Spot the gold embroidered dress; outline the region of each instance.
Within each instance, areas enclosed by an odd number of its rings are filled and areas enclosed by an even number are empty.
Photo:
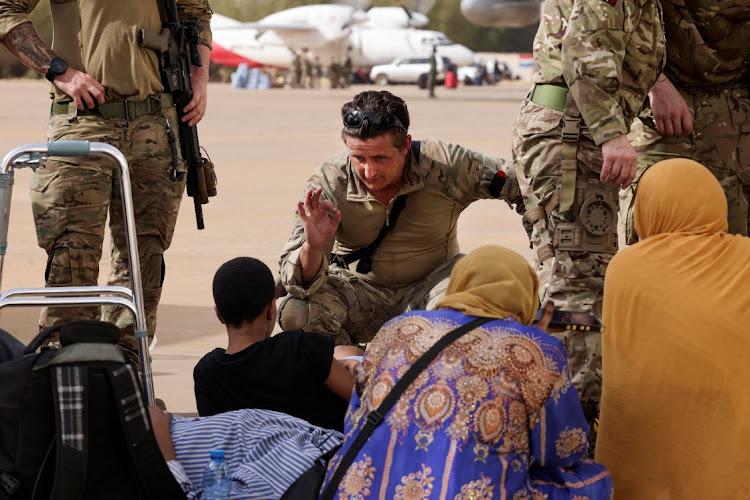
[[[339,486],[336,499],[502,499],[561,498],[592,499],[611,498],[612,480],[605,467],[582,459],[587,450],[588,427],[575,390],[571,385],[566,355],[560,341],[525,323],[531,323],[536,306],[537,277],[523,258],[508,249],[482,247],[456,262],[446,297],[440,305],[451,309],[410,312],[390,320],[378,333],[366,353],[345,420],[345,443],[329,463],[329,478],[364,423],[367,415],[382,402],[401,376],[442,336],[479,315],[487,317],[505,316],[473,330],[448,346],[413,382],[359,452]]]

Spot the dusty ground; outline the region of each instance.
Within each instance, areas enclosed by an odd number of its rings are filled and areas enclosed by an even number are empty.
[[[206,230],[196,230],[191,199],[184,199],[172,247],[166,255],[167,274],[158,315],[158,344],[153,353],[156,395],[174,412],[195,412],[191,370],[200,357],[214,347],[225,346],[225,332],[214,316],[210,288],[214,271],[225,261],[240,254],[258,257],[276,273],[278,254],[291,229],[292,216],[308,175],[327,157],[342,150],[339,107],[366,86],[340,90],[236,90],[224,84],[210,84],[208,113],[199,127],[201,145],[206,148],[217,169],[219,195],[204,207]],[[416,138],[437,138],[471,147],[489,154],[510,157],[511,128],[529,84],[518,82],[503,82],[495,87],[465,87],[437,90],[438,99],[428,99],[426,93],[415,86],[395,86],[388,89],[406,100],[411,114],[411,135]],[[18,287],[43,286],[46,255],[36,244],[27,187],[32,171],[23,169],[16,171],[2,290]],[[24,144],[44,142],[49,105],[46,81],[0,81],[0,155]],[[463,252],[491,242],[509,247],[530,259],[531,255],[519,217],[502,202],[480,201],[467,208],[459,221],[459,239]],[[37,309],[3,309],[0,326],[27,342],[36,332]],[[109,262],[103,262],[101,276],[108,275]]]

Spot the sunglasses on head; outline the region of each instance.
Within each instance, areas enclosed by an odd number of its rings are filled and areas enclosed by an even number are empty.
[[[365,120],[367,120],[371,127],[380,128],[387,128],[396,127],[406,131],[406,129],[399,119],[395,116],[385,112],[375,111],[361,111],[357,110],[346,113],[343,117],[343,124],[348,128],[360,128]]]

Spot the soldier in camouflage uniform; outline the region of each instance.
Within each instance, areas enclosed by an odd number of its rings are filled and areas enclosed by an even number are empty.
[[[621,192],[621,207],[625,223],[626,243],[631,244],[638,240],[633,221],[633,204],[637,181],[646,169],[660,160],[677,157],[689,158],[706,166],[719,180],[727,197],[729,233],[749,235],[750,169],[750,42],[750,2],[738,2],[730,0],[698,1],[662,0],[667,40],[667,63],[663,74],[651,90],[647,104],[633,124],[629,137],[638,154],[638,175],[635,183]]]
[[[290,69],[291,70],[290,81],[291,79],[290,86],[293,88],[300,88],[302,83],[302,57],[299,52],[293,51],[294,55]]]
[[[330,64],[328,68],[328,76],[330,84],[330,88],[333,89],[339,88],[341,71],[341,66],[335,58],[331,58]]]
[[[444,295],[452,265],[460,257],[457,239],[457,220],[462,210],[475,200],[487,198],[501,199],[522,209],[521,196],[510,161],[436,140],[412,141],[407,132],[410,121],[405,101],[385,91],[365,91],[341,108],[344,124],[342,135],[348,150],[329,159],[313,173],[306,186],[304,202],[299,202],[293,231],[280,256],[280,283],[287,294],[279,308],[279,325],[285,330],[300,328],[334,336],[338,345],[369,341],[387,320],[408,310],[433,308]],[[387,232],[374,249],[373,242]]]
[[[29,19],[29,15],[39,0],[0,0],[0,37],[7,48],[29,67],[45,75],[53,83],[51,116],[47,132],[48,140],[89,140],[109,143],[121,151],[129,163],[149,338],[154,335],[157,309],[164,278],[164,251],[170,246],[185,180],[173,180],[171,164],[174,155],[180,160],[178,170],[185,170],[178,150],[172,151],[168,141],[177,135],[177,114],[169,94],[164,93],[155,51],[138,46],[137,34],[140,28],[160,33],[162,24],[157,3],[152,0],[137,0],[126,9],[107,1],[50,2],[55,31],[52,50],[40,39]],[[130,286],[119,180],[114,162],[102,157],[50,158],[35,174],[31,183],[31,197],[39,244],[49,256],[45,273],[47,287],[97,285],[105,223],[109,210],[113,268],[108,281],[110,285]],[[72,319],[100,319],[113,322],[123,330],[122,343],[135,361],[137,345],[130,313],[120,308],[107,307],[103,312],[96,308],[50,308],[42,311],[40,329]],[[177,0],[180,18],[199,18],[206,29],[201,34],[200,51],[204,62],[208,62],[211,43],[209,24],[211,12],[206,0]],[[194,68],[191,77],[194,96],[186,108],[185,120],[192,124],[199,122],[205,113],[208,63]]]
[[[651,0],[622,1],[612,0],[546,0],[543,16],[534,44],[534,58],[540,69],[533,77],[535,85],[522,107],[513,131],[513,152],[519,182],[527,209],[526,220],[533,225],[531,240],[536,268],[540,275],[541,301],[553,300],[557,308],[592,313],[600,317],[605,268],[617,249],[617,187],[630,185],[636,173],[636,155],[626,135],[662,65],[664,46],[659,4]],[[590,424],[597,414],[601,388],[601,350],[599,333],[574,331],[558,334],[567,349],[574,383]]]
[[[301,60],[301,67],[300,88],[312,88],[312,72],[313,66],[308,53],[308,49],[304,48]]]

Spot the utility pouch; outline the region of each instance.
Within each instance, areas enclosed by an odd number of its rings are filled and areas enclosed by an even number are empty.
[[[216,186],[217,179],[213,163],[211,162],[210,158],[202,157],[203,163],[195,166],[196,174],[194,177],[195,183],[188,182],[187,186],[188,196],[195,198],[202,204],[206,204],[209,202],[208,198],[216,196],[217,192]]]
[[[572,210],[575,215],[575,222],[557,222],[552,242],[556,251],[579,251],[615,254],[618,248],[617,219],[619,204],[616,190],[602,185],[598,178],[585,179],[577,178]]]
[[[213,197],[217,195],[217,177],[215,172],[214,165],[208,156],[209,155],[205,155],[203,167],[204,171],[205,185],[206,189],[206,193],[208,197]]]

